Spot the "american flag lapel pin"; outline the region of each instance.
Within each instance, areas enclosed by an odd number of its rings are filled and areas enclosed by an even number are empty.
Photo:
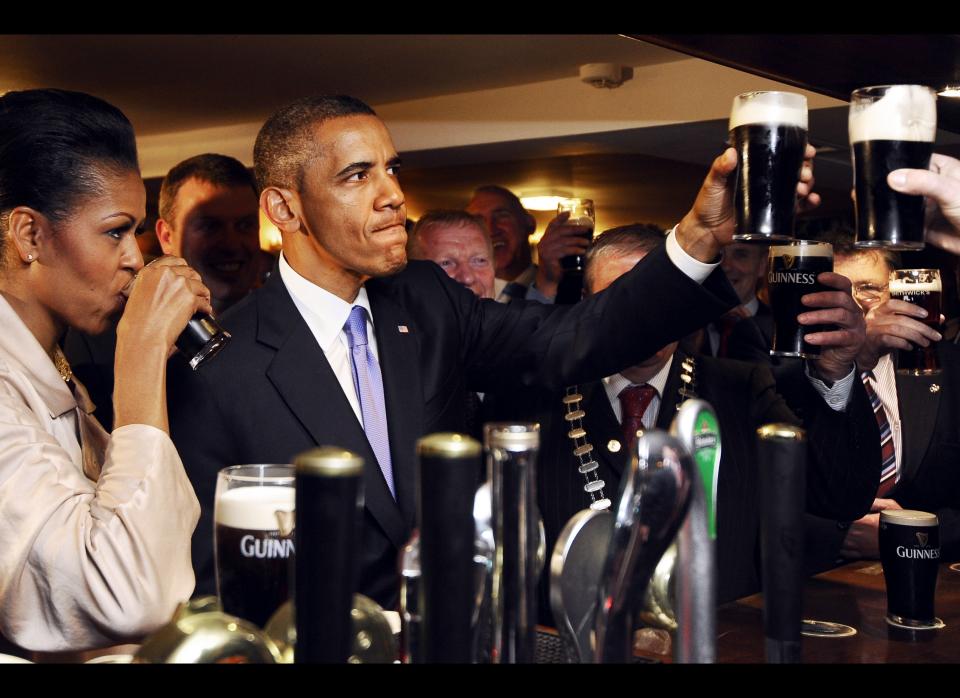
[[[399,333],[405,334],[410,332],[407,326],[402,324],[397,326],[398,328]]]

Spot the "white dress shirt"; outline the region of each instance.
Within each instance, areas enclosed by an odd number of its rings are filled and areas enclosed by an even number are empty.
[[[811,375],[807,366],[806,374],[812,385],[834,411],[842,412],[846,410],[857,373],[854,369],[846,376],[828,388],[823,382]],[[646,383],[655,388],[657,393],[648,406],[642,419],[644,426],[649,429],[655,426],[663,394],[674,356],[671,356],[658,373]],[[619,395],[624,388],[635,384],[619,373],[604,378],[603,383],[609,401],[618,422],[622,422],[622,410]],[[899,420],[895,433],[895,438],[899,438]],[[898,452],[898,467],[899,465],[899,449]],[[895,445],[899,448],[899,441]]]
[[[655,389],[657,393],[652,399],[643,415],[642,420],[644,427],[649,429],[655,426],[658,415],[663,393],[674,357],[670,356],[659,372],[646,383]],[[618,396],[626,388],[635,384],[619,373],[602,379],[607,396],[618,422],[622,423],[622,406]]]
[[[365,287],[361,287],[357,297],[352,304],[327,291],[306,279],[292,268],[281,253],[279,260],[279,271],[282,280],[299,312],[312,332],[332,369],[361,426],[363,422],[361,409],[354,385],[349,343],[344,328],[353,306],[361,306],[366,309],[368,344],[376,360],[380,361],[372,319],[372,312]]]

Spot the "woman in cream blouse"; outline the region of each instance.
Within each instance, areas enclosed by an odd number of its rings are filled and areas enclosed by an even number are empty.
[[[194,312],[210,311],[209,294],[196,273],[177,258],[163,258],[145,268],[135,237],[145,215],[145,190],[140,177],[133,128],[121,111],[92,96],[53,89],[5,93],[0,102],[0,635],[28,651],[73,651],[135,641],[168,621],[178,602],[188,598],[194,587],[189,543],[200,508],[168,433],[165,388],[166,361],[178,335]],[[73,380],[57,344],[69,326],[88,333],[101,332],[122,313],[117,330],[113,432],[109,435],[90,414],[93,408],[82,385]]]

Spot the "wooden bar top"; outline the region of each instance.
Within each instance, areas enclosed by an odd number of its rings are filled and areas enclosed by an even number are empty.
[[[804,618],[845,624],[857,629],[856,635],[845,637],[802,637],[803,663],[955,663],[960,661],[960,572],[951,570],[947,562],[940,565],[935,601],[936,614],[947,626],[937,630],[909,631],[891,627],[886,622],[886,589],[881,564],[877,561],[863,561],[846,565],[810,578],[804,587]],[[721,663],[761,663],[765,661],[762,619],[762,594],[757,594],[719,607],[717,623],[717,660]]]

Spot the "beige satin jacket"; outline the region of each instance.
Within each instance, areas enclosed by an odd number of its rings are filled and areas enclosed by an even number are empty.
[[[108,435],[90,414],[93,408],[83,387],[77,385],[76,398],[38,342],[4,298],[0,295],[0,634],[26,650],[71,651],[135,641],[168,621],[179,602],[188,599],[195,585],[189,544],[199,516],[199,504],[169,435],[149,425],[127,425]]]

